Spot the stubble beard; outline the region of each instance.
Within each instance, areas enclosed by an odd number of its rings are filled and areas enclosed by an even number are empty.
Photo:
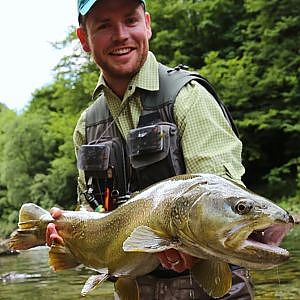
[[[122,71],[122,67],[118,68],[118,66],[113,66],[109,63],[103,62],[104,61],[97,62],[94,57],[94,59],[99,68],[100,68],[105,76],[106,73],[106,77],[114,78],[114,79],[118,80],[125,79],[129,79],[129,80],[137,74],[140,70],[144,64],[147,58],[147,51],[146,54],[142,55],[136,62],[132,67],[126,70],[126,69]]]

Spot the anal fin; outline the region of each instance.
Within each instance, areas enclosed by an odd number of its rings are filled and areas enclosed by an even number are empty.
[[[118,295],[120,298],[120,300],[140,300],[138,286],[136,280],[128,277],[120,277],[115,283],[115,290]]]
[[[232,284],[232,274],[228,264],[224,262],[204,260],[202,260],[192,268],[191,272],[194,279],[200,284],[207,294],[214,298],[219,298],[227,294],[231,288]]]

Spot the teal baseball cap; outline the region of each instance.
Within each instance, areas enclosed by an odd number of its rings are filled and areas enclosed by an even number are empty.
[[[99,0],[77,0],[78,12],[79,15],[86,15],[89,11],[96,1],[101,1]],[[140,0],[139,2],[143,3],[144,7],[146,5],[145,0]]]

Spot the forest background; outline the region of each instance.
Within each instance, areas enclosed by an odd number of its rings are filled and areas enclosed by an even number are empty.
[[[231,112],[240,132],[240,137],[244,145],[243,160],[246,170],[243,180],[250,189],[267,197],[293,211],[300,211],[300,88],[299,81],[300,59],[300,9],[299,0],[173,0],[167,1],[149,0],[146,7],[151,12],[153,35],[150,45],[158,60],[171,66],[182,64],[187,65],[204,76],[212,83]],[[83,54],[72,27],[64,41],[57,41],[54,46],[60,48],[72,47],[72,54],[64,56],[55,68],[55,76],[52,83],[35,91],[31,101],[24,111],[18,114],[0,103],[0,236],[7,236],[17,225],[19,208],[23,203],[34,202],[46,208],[56,205],[66,209],[75,209],[76,197],[77,170],[72,140],[72,134],[79,115],[91,102],[91,96],[99,76],[99,72],[86,54]]]

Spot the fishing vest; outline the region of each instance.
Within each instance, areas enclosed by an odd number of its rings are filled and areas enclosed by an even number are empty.
[[[81,146],[78,156],[78,167],[85,171],[87,186],[92,189],[98,204],[106,201],[110,196],[105,194],[106,190],[115,199],[113,206],[118,202],[126,201],[126,195],[146,187],[156,182],[176,175],[185,173],[185,166],[173,113],[175,100],[182,87],[193,80],[198,82],[214,97],[234,132],[238,137],[238,131],[229,112],[209,82],[198,73],[187,71],[183,65],[173,68],[158,64],[160,90],[156,91],[151,91],[140,89],[136,91],[140,95],[142,110],[137,128],[131,130],[127,139],[124,139],[114,121],[108,107],[104,94],[100,95],[86,111],[86,145]]]

